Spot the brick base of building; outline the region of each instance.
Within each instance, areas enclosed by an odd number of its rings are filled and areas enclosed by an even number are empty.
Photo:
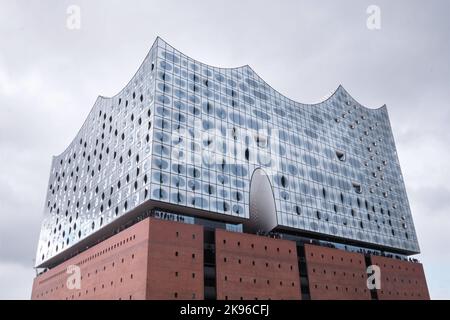
[[[228,231],[220,229],[206,231],[203,226],[163,220],[154,218],[147,218],[36,277],[33,284],[32,299],[168,299],[238,299],[248,300],[261,299],[384,299],[430,299],[422,264],[378,256],[369,256],[337,249],[308,244],[301,245],[293,241]],[[378,265],[381,271],[381,289],[371,291],[367,287],[367,268],[369,264]]]

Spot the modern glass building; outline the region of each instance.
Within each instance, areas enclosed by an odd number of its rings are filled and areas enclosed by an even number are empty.
[[[193,217],[199,217],[239,225],[250,232],[277,232],[331,240],[335,242],[406,255],[420,252],[386,107],[369,109],[361,105],[340,86],[326,101],[313,105],[296,102],[279,93],[262,79],[248,66],[226,69],[206,65],[181,53],[158,37],[135,75],[123,90],[114,97],[99,97],[74,140],[62,154],[53,158],[45,205],[44,217],[37,252],[36,267],[45,267],[54,265],[118,230],[129,221],[150,209],[159,208]]]

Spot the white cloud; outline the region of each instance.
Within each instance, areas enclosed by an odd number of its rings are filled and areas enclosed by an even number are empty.
[[[367,31],[365,10],[371,2],[357,0],[343,4],[334,2],[284,1],[282,7],[277,3],[262,6],[259,1],[245,1],[238,5],[225,1],[197,1],[195,6],[185,1],[94,1],[80,0],[82,26],[80,31],[68,31],[65,26],[66,7],[73,2],[28,1],[0,1],[0,133],[0,273],[0,297],[14,297],[29,298],[32,276],[24,265],[30,264],[34,256],[52,155],[60,153],[70,142],[82,124],[98,94],[115,95],[134,74],[157,34],[195,59],[219,66],[232,66],[248,64],[279,91],[296,100],[307,102],[316,101],[340,83],[363,104],[376,108],[387,102],[421,248],[431,293],[434,298],[450,297],[450,280],[444,271],[450,264],[448,251],[450,220],[446,195],[450,173],[449,94],[450,78],[449,55],[450,22],[447,16],[450,3],[437,1],[425,6],[420,1],[377,1],[383,13],[381,31]],[[19,277],[20,286],[10,282]]]
[[[30,265],[30,267],[25,267],[22,265],[14,263],[0,263],[0,300],[9,299],[30,299],[32,287],[33,279],[35,276],[35,272]]]

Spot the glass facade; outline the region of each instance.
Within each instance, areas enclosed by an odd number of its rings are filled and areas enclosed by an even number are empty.
[[[358,103],[341,86],[325,101],[311,106],[290,100],[272,88],[248,66],[226,69],[209,66],[188,57],[158,38],[136,74],[124,89],[112,98],[99,97],[77,136],[65,151],[53,159],[36,262],[38,266],[146,201],[156,201],[220,214],[221,218],[229,216],[244,220],[249,218],[249,187],[254,169],[262,168],[269,176],[276,205],[277,223],[280,229],[300,230],[392,248],[407,253],[417,253],[419,249],[386,108],[368,109]]]

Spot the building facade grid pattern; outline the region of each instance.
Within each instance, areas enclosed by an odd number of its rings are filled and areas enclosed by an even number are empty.
[[[302,104],[287,98],[268,85],[248,66],[226,69],[209,66],[192,59],[173,48],[159,37],[133,78],[121,92],[112,98],[99,97],[82,128],[68,148],[60,155],[53,158],[42,226],[35,265],[43,263],[146,201],[155,200],[245,219],[249,218],[249,187],[253,170],[263,168],[270,178],[276,203],[278,227],[286,229],[300,230],[373,244],[409,253],[420,252],[386,108],[368,109],[357,102],[340,86],[328,100],[312,105]]]

